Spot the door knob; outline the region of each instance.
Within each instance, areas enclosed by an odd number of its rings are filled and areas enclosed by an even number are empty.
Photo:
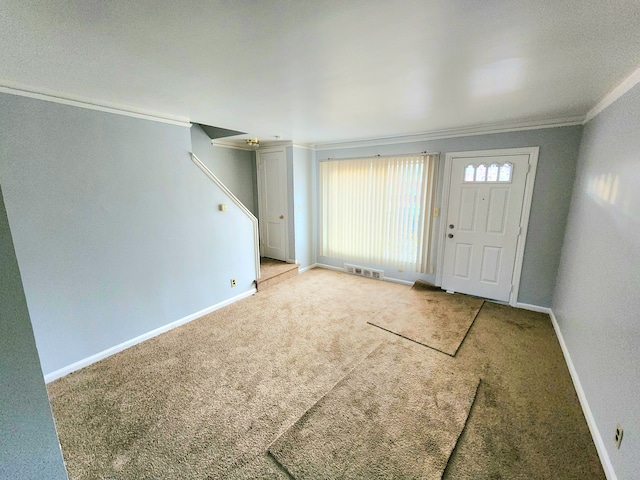
[[[449,235],[448,233],[448,238],[453,238],[454,236],[454,235],[450,233]]]
[[[450,229],[453,229],[454,227],[453,223],[452,225],[451,223],[449,226]]]
[[[284,215],[280,215],[279,218],[280,219],[284,219]]]

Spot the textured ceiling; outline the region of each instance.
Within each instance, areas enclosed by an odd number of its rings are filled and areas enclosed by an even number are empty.
[[[640,65],[640,1],[558,0],[285,1],[49,0],[3,0],[0,6],[0,84],[247,132],[246,136],[273,139],[275,135],[302,143],[319,144],[515,122],[560,120],[583,115]]]

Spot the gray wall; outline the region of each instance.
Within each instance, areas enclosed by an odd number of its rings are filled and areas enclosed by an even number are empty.
[[[198,157],[243,204],[257,217],[258,213],[255,152],[212,145],[209,137],[200,126],[194,125],[191,129],[192,150]]]
[[[288,215],[288,220],[287,224],[288,230],[288,234],[289,248],[287,261],[291,263],[295,262],[297,257],[296,244],[295,209],[294,203],[295,199],[294,190],[294,160],[293,145],[285,147],[286,161],[287,187]]]
[[[440,187],[444,172],[444,158],[446,152],[540,146],[540,151],[521,279],[518,302],[547,307],[551,305],[556,276],[564,234],[582,129],[581,125],[566,127],[531,130],[399,144],[317,151],[317,159],[359,157],[379,154],[388,155],[423,152],[441,152]],[[385,276],[413,281],[418,277],[431,282],[435,282],[435,275],[420,275],[386,270]],[[336,259],[319,256],[318,262],[341,267],[350,259]],[[441,188],[439,188],[437,204],[441,205]],[[435,237],[439,234],[436,221]]]
[[[219,203],[229,203],[228,198],[195,166],[188,155],[192,148],[189,128],[101,112],[0,93],[0,179],[43,372],[47,374],[252,289],[255,280],[252,223],[231,203],[226,213],[218,210]],[[231,289],[229,279],[236,277],[238,287]]]
[[[312,150],[293,146],[293,196],[295,239],[295,252],[296,262],[300,264],[300,268],[305,268],[315,263],[314,238],[315,234],[313,221],[314,211],[317,207],[315,200],[316,169]]]
[[[619,480],[637,478],[640,471],[640,199],[640,86],[636,86],[586,125],[581,145],[577,172],[553,305],[553,309],[599,430]],[[620,451],[613,445],[613,436],[618,422],[626,430]]]
[[[67,479],[66,473],[43,378],[12,240],[1,190],[0,191],[0,291],[0,478],[22,480]]]

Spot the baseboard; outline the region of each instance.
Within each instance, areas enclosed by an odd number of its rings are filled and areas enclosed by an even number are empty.
[[[388,277],[385,276],[383,280],[388,282],[400,284],[409,286],[413,286],[415,282],[414,281],[410,281]]]
[[[255,288],[194,313],[129,340],[86,358],[50,373],[44,376],[45,383],[49,383],[96,362],[135,345],[187,323],[223,307],[250,296],[256,293]]]
[[[590,431],[605,474],[608,480],[617,480],[617,476],[614,469],[607,451],[602,437],[597,426],[589,405],[578,375],[572,360],[555,315],[551,309],[549,309],[549,314],[558,339],[567,365],[588,426]]]
[[[524,303],[516,302],[515,306],[513,307],[518,308],[536,312],[545,313],[551,315],[552,315],[552,310],[548,307],[544,307],[536,305]]]
[[[415,283],[414,282],[405,280],[397,279],[385,276],[382,280],[388,282],[401,284],[411,286]],[[318,263],[314,266],[321,268],[332,270],[344,273],[346,273],[344,268],[325,264]]]
[[[316,267],[330,270],[346,273],[343,267],[338,267],[326,264],[318,263],[315,264]]]
[[[319,266],[317,263],[313,263],[315,264],[312,264],[303,268],[299,268],[299,273],[303,273],[311,269],[315,268]]]

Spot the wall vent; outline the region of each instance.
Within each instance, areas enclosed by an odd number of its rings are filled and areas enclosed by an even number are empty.
[[[378,280],[384,280],[384,272],[381,270],[377,270],[369,268],[348,264],[344,264],[344,268],[345,272],[351,274],[361,276]]]

